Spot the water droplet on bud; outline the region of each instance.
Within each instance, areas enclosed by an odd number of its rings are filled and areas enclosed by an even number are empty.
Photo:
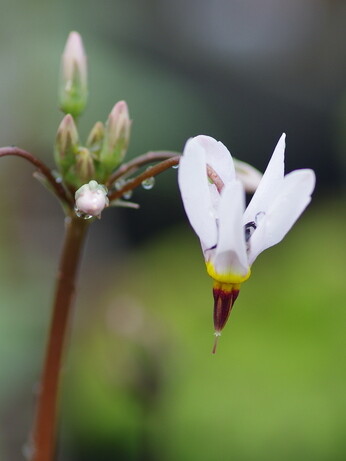
[[[173,169],[178,169],[179,167],[179,163],[177,164],[172,166]]]
[[[76,205],[74,209],[76,216],[77,214],[77,217],[87,220],[91,219],[92,217],[93,219],[93,216],[89,214],[87,214],[78,209]]]
[[[141,186],[142,184],[143,189],[147,190],[151,190],[154,187],[155,183],[155,179],[154,177],[150,177],[142,181]]]

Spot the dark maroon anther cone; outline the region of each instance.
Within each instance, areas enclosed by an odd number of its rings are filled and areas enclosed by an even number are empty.
[[[214,354],[216,353],[217,343],[222,330],[226,324],[234,303],[237,298],[239,293],[239,289],[232,289],[231,285],[229,290],[225,290],[220,288],[213,288],[214,304],[214,316],[215,340],[212,352]]]
[[[225,325],[227,321],[234,303],[234,296],[233,291],[224,291],[220,289],[215,289],[214,287],[213,291],[214,299],[214,327],[216,332],[221,332]]]

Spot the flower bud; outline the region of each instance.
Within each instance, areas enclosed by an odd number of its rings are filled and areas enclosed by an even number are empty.
[[[75,157],[78,150],[78,131],[72,116],[68,113],[63,119],[60,124],[57,132],[54,152],[56,164],[62,172],[63,174],[75,163],[76,159]]]
[[[104,126],[102,122],[96,122],[96,123],[93,127],[90,132],[87,140],[86,145],[89,149],[95,156],[99,155],[104,137]]]
[[[85,218],[96,217],[100,218],[102,210],[109,205],[109,201],[107,195],[107,189],[105,186],[98,184],[96,180],[92,180],[87,184],[85,184],[76,191],[75,196],[75,210],[77,215]]]
[[[80,148],[76,156],[76,162],[75,169],[76,175],[79,180],[83,184],[90,180],[95,174],[95,169],[93,160],[92,155],[88,149],[84,148]]]
[[[121,101],[116,103],[111,112],[108,118],[105,131],[105,135],[102,148],[100,155],[100,160],[104,169],[106,174],[108,174],[117,166],[121,163],[126,153],[129,144],[131,121],[129,117],[128,108],[125,101]]]
[[[59,98],[60,103],[60,107],[64,113],[69,113],[76,117],[82,113],[86,105],[88,93],[87,90],[87,61],[81,37],[77,32],[70,32],[61,60],[61,70]]]

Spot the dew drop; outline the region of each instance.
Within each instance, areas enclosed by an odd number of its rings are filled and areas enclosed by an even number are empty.
[[[59,184],[62,183],[62,177],[61,176],[57,176],[55,179],[55,182]]]
[[[77,214],[77,217],[87,220],[91,219],[92,217],[93,219],[93,216],[89,214],[87,214],[78,209],[76,205],[74,209],[76,216]]]
[[[116,181],[114,185],[116,190],[120,190],[125,184],[126,181],[123,179],[118,179],[120,180]]]
[[[127,191],[123,194],[122,198],[123,197],[126,200],[130,199],[132,197],[133,193],[133,191],[131,190]]]
[[[151,190],[154,187],[155,183],[155,179],[154,177],[150,177],[142,181],[141,186],[142,184],[143,189],[147,190]]]
[[[257,213],[255,217],[256,226],[257,225],[258,225],[260,221],[264,218],[265,214],[265,212],[263,211],[261,211]]]
[[[178,169],[179,167],[179,163],[177,164],[172,166],[173,169]]]

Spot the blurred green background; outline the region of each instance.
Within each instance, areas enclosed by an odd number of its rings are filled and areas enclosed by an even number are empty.
[[[61,116],[57,108],[59,59],[70,29],[81,32],[88,55],[90,100],[79,129],[83,138],[96,120],[105,120],[115,101],[126,99],[134,122],[129,157],[159,148],[181,151],[187,138],[203,132],[223,141],[235,156],[263,170],[282,131],[287,133],[287,171],[303,167],[314,167],[318,180],[312,204],[282,244],[264,253],[254,265],[252,278],[244,285],[220,342],[218,353],[212,357],[212,292],[198,242],[185,218],[176,185],[176,170],[164,172],[151,191],[136,190],[133,199],[141,204],[141,210],[108,210],[91,229],[80,276],[80,291],[71,330],[63,384],[59,461],[168,460],[344,460],[346,455],[345,276],[345,223],[346,120],[345,73],[346,4],[336,0],[248,0],[238,1],[168,0],[34,1],[0,1],[0,97],[1,105],[0,144],[22,146],[53,166],[52,145]],[[56,265],[63,229],[63,216],[59,206],[31,176],[31,167],[16,159],[1,159],[0,208],[3,223],[0,229],[0,460],[19,461],[31,426],[48,322]]]

